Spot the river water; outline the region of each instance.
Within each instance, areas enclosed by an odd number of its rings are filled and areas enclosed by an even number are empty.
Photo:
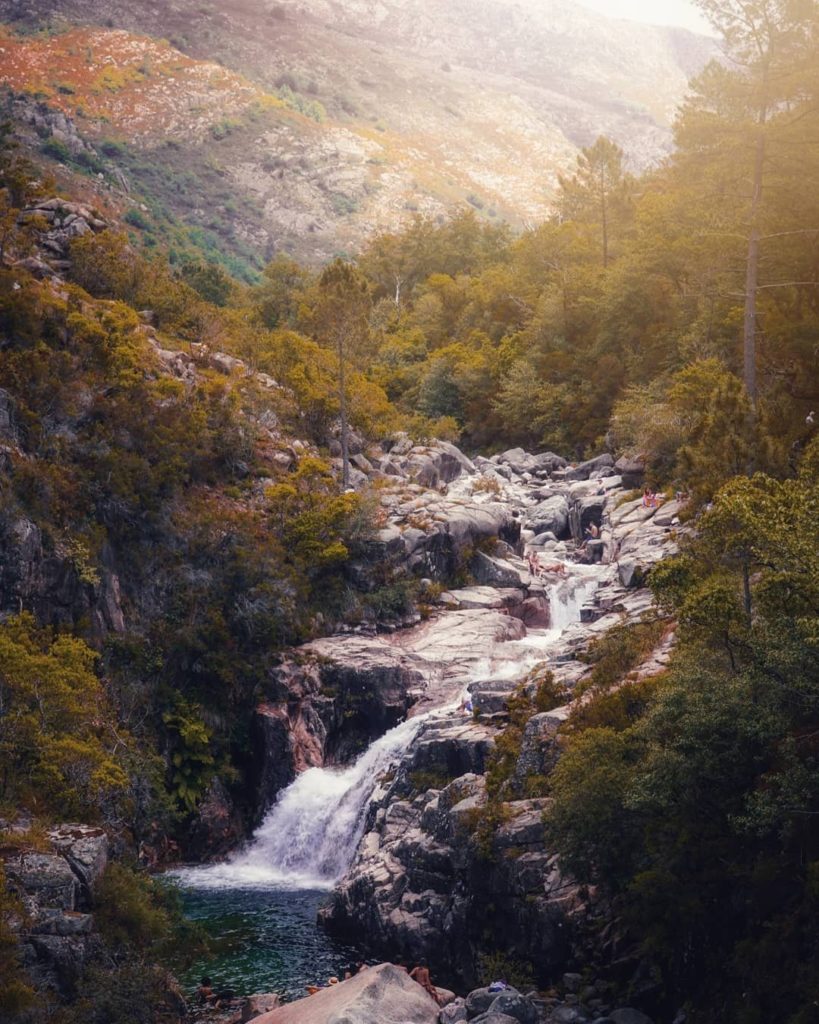
[[[375,741],[355,763],[345,768],[312,768],[300,774],[278,799],[248,845],[222,864],[178,870],[172,874],[181,888],[187,914],[205,927],[216,943],[214,957],[195,965],[182,980],[193,989],[202,973],[211,975],[217,988],[230,987],[241,993],[277,991],[290,1000],[303,995],[306,984],[324,984],[331,975],[340,976],[361,957],[357,950],[333,940],[316,926],[316,915],[323,899],[349,866],[363,832],[369,802],[380,778],[394,766],[425,722],[437,715],[448,715],[460,703],[461,695],[453,704],[406,720]],[[599,584],[598,572],[556,584],[551,594],[552,630],[531,631],[524,640],[499,645],[500,660],[491,666],[492,677],[521,678],[534,663],[546,657],[566,627],[579,621],[581,608]]]

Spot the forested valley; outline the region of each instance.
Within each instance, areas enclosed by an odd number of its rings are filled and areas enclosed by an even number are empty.
[[[592,960],[615,933],[629,969],[611,968],[612,983],[641,992],[659,1021],[684,1006],[690,1022],[819,1022],[819,544],[819,135],[819,11],[813,0],[700,0],[721,35],[726,54],[696,77],[674,127],[674,154],[646,174],[632,174],[624,151],[605,136],[586,146],[561,180],[553,215],[517,233],[468,206],[438,219],[421,215],[318,268],[278,254],[252,284],[195,255],[172,263],[137,220],[94,205],[86,179],[22,145],[12,115],[0,128],[0,839],[7,856],[49,849],[48,830],[59,821],[103,828],[114,853],[93,897],[101,951],[60,997],[37,990],[19,950],[28,907],[0,868],[0,1015],[7,1021],[113,1024],[176,1018],[168,976],[207,942],[152,870],[182,860],[224,855],[250,831],[255,780],[249,721],[283,652],[352,623],[396,623],[435,600],[437,583],[397,570],[375,541],[385,522],[377,484],[362,482],[355,463],[370,444],[395,437],[452,442],[469,455],[548,450],[575,464],[604,452],[640,463],[651,492],[689,498],[681,518],[692,534],[647,576],[662,619],[677,631],[671,664],[648,679],[628,680],[640,634],[625,629],[589,649],[595,679],[560,733],[561,758],[536,795],[549,798],[544,833],[591,907],[577,940]],[[507,762],[535,705],[511,716],[491,769],[490,825],[512,782]],[[225,793],[234,809],[227,833],[215,844],[203,819]],[[42,241],[81,218],[86,229],[67,233],[56,270]]]

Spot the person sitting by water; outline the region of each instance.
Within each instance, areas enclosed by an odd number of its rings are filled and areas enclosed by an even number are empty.
[[[197,991],[197,997],[202,1004],[215,1008],[219,1008],[226,1004],[231,1002],[235,997],[235,991],[228,989],[217,992],[213,990],[211,978],[206,976],[201,979],[200,985]]]
[[[213,990],[211,978],[207,976],[201,978],[200,987],[197,990],[197,998],[200,1003],[208,1005],[216,1004],[218,998]]]
[[[316,993],[320,991],[320,987],[315,985],[305,985],[305,991],[311,996]]]
[[[565,565],[559,561],[554,563],[549,563],[541,566],[543,573],[556,573],[560,575],[565,575],[567,571]]]
[[[425,961],[422,961],[409,972],[409,976],[425,989],[436,1002],[440,1002],[437,990],[431,981],[430,973]]]

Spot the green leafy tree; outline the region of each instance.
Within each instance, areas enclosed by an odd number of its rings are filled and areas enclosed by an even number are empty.
[[[70,815],[97,819],[106,802],[126,788],[127,777],[112,753],[116,736],[99,679],[94,672],[96,655],[82,640],[66,635],[55,635],[48,629],[39,629],[30,615],[25,614],[7,621],[0,630],[0,798]]]
[[[565,738],[566,750],[552,778],[553,803],[546,826],[566,865],[605,895],[621,929],[639,945],[640,954],[659,985],[661,1005],[674,1006],[688,998],[694,1019],[769,1020],[780,1024],[813,1019],[819,949],[812,920],[817,904],[819,784],[815,739],[819,722],[819,563],[813,536],[819,501],[816,471],[819,440],[807,449],[798,477],[782,481],[761,474],[735,477],[715,497],[712,509],[701,517],[699,535],[679,557],[660,563],[650,577],[658,598],[678,619],[678,648],[670,669],[642,699],[639,714],[623,717],[617,704],[598,704],[596,714],[579,718]],[[787,969],[793,981],[783,999],[780,971]]]
[[[304,293],[310,283],[310,276],[307,270],[291,257],[280,254],[265,267],[261,283],[252,290],[252,301],[262,323],[270,329],[295,329],[299,321],[299,306],[305,299]]]
[[[215,263],[202,261],[184,263],[181,269],[181,277],[195,292],[208,302],[220,307],[227,305],[234,287],[231,279],[224,269]]]

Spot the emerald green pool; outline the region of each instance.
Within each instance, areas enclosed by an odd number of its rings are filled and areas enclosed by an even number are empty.
[[[328,892],[310,890],[218,888],[193,889],[181,887],[186,915],[202,924],[213,940],[213,955],[195,964],[181,979],[186,989],[192,993],[202,975],[209,975],[217,989],[231,988],[242,995],[260,992],[277,992],[287,1001],[302,997],[308,984],[324,985],[331,976],[343,977],[345,971],[362,958],[354,947],[335,941],[316,925],[316,913]]]

